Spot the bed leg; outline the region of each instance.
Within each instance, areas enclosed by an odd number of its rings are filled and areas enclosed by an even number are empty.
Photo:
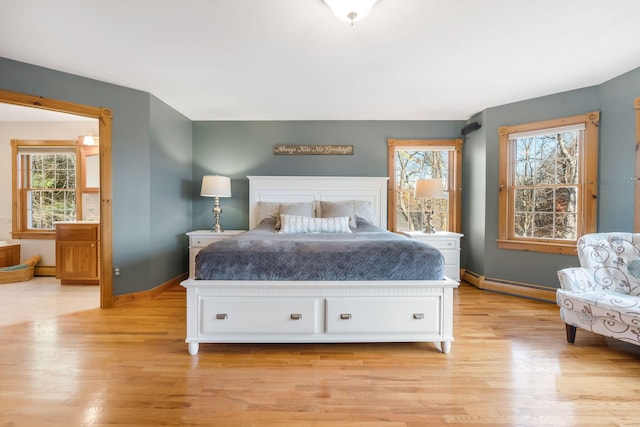
[[[567,342],[572,344],[576,342],[575,341],[577,327],[572,325],[566,324],[566,332]]]
[[[446,354],[450,352],[451,346],[451,342],[449,341],[442,341],[441,344],[441,349],[442,353]]]
[[[195,342],[192,342],[188,343],[188,350],[190,355],[192,355],[192,356],[197,354],[199,349],[199,343]]]

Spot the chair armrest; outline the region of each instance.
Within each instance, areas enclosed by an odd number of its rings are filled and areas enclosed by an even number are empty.
[[[599,290],[602,290],[602,286],[598,284],[594,281],[593,273],[587,269],[579,267],[570,267],[558,271],[558,276],[560,283],[562,289],[580,292],[587,292]]]

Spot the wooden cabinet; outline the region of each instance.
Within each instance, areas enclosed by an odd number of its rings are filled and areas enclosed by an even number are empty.
[[[95,223],[90,223],[73,222],[69,223],[56,223],[56,277],[61,280],[61,284],[99,284],[99,224]]]
[[[0,267],[6,267],[15,265],[20,264],[20,244],[11,244],[9,245],[0,246]]]
[[[460,240],[463,234],[445,231],[445,232],[426,233],[422,232],[414,232],[406,233],[411,237],[423,241],[435,247],[441,251],[445,259],[445,275],[450,278],[456,281],[460,282]]]
[[[198,252],[208,245],[226,238],[231,237],[246,231],[247,230],[226,230],[220,233],[217,233],[210,230],[197,230],[186,233],[189,238],[189,279],[195,279],[195,259]]]

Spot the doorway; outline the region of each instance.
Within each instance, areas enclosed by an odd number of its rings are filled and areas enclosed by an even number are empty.
[[[100,173],[99,186],[100,201],[99,205],[100,213],[99,231],[100,235],[100,307],[105,309],[113,305],[112,259],[112,172],[111,139],[112,113],[110,109],[90,106],[14,92],[0,89],[0,103],[4,103],[70,114],[97,119],[100,139],[99,152],[99,165]]]

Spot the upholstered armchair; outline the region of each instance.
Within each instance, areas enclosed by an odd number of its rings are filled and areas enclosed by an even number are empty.
[[[575,342],[576,328],[581,328],[599,334],[635,344],[640,346],[640,234],[624,233],[596,233],[582,236],[576,244],[581,267],[564,268],[558,272],[561,288],[557,290],[556,300],[560,308],[560,316],[566,325],[567,339],[571,344]]]

